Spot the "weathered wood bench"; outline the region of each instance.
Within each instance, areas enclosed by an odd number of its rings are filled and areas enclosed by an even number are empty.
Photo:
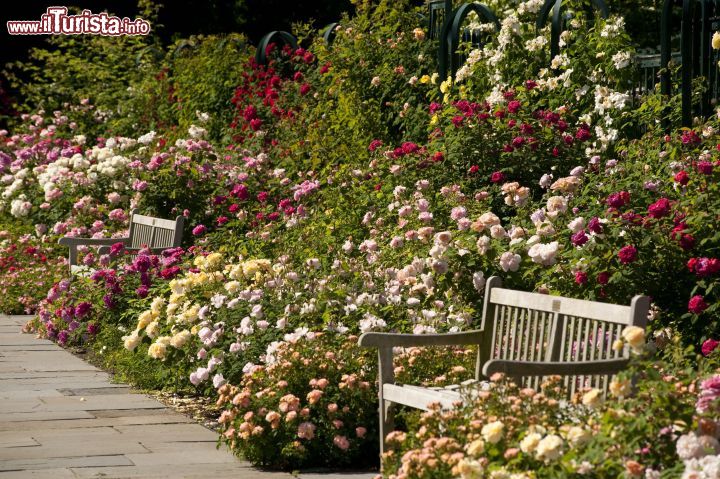
[[[184,216],[177,216],[175,220],[162,219],[138,214],[134,209],[131,213],[128,237],[114,238],[89,238],[67,237],[60,238],[59,244],[69,246],[69,263],[71,273],[75,272],[73,267],[77,267],[78,246],[100,246],[99,253],[104,254],[110,251],[110,247],[117,243],[123,243],[130,254],[137,253],[141,248],[148,247],[153,253],[158,254],[165,249],[181,246],[184,221]]]
[[[626,367],[629,356],[629,347],[621,351],[613,349],[613,343],[621,337],[622,329],[632,325],[645,328],[650,302],[648,296],[635,296],[629,306],[602,303],[519,291],[501,288],[500,277],[490,277],[486,284],[480,330],[456,333],[419,335],[369,332],[359,336],[360,346],[378,348],[379,368],[380,430],[381,452],[385,450],[384,443],[386,435],[393,430],[392,404],[400,404],[424,410],[432,403],[438,403],[444,408],[449,408],[464,399],[459,387],[431,388],[397,384],[394,379],[393,348],[400,347],[479,345],[475,373],[475,381],[480,381],[498,372],[503,373],[525,387],[538,388],[544,377],[554,375],[564,376],[564,382],[570,396],[585,388],[598,388],[606,395],[612,375]]]

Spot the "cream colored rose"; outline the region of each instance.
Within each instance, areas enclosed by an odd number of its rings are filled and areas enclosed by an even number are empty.
[[[162,308],[165,306],[165,302],[164,298],[160,297],[155,297],[157,298],[154,298],[151,304],[151,308],[150,309],[153,314],[158,315],[162,312]]]
[[[463,459],[457,464],[457,469],[459,474],[462,479],[481,479],[483,476],[484,469],[482,465],[479,461],[473,460]]]
[[[538,444],[536,450],[536,458],[543,460],[552,460],[556,459],[562,455],[563,440],[558,435],[550,434],[542,439]]]
[[[478,456],[483,453],[485,449],[485,445],[483,439],[478,439],[466,445],[466,452],[471,456]]]
[[[538,432],[534,432],[526,435],[520,443],[520,447],[521,451],[527,454],[533,453],[537,447],[538,444],[542,438],[541,434],[536,433]]]
[[[160,327],[159,328],[159,324],[157,321],[153,321],[146,326],[145,331],[146,335],[152,339],[153,339],[158,335]]]
[[[720,49],[720,32],[715,32],[712,38],[712,48],[718,50],[716,49]]]
[[[183,347],[191,337],[191,333],[187,330],[184,330],[179,332],[172,337],[170,341],[170,345],[178,349]]]
[[[193,265],[202,270],[205,268],[206,261],[206,257],[200,255],[195,258],[193,262]]]
[[[137,328],[142,329],[149,325],[153,320],[153,315],[151,311],[147,310],[140,314],[140,315],[138,319],[138,324]]]
[[[582,398],[582,404],[586,406],[595,408],[599,406],[602,402],[602,393],[599,389],[594,388],[584,394]]]
[[[212,253],[205,258],[205,269],[209,271],[214,271],[220,267],[223,259],[222,255],[219,253]]]
[[[612,395],[621,399],[630,395],[632,389],[631,382],[626,379],[622,379],[615,377],[611,382],[609,388]]]
[[[571,444],[576,446],[581,445],[587,442],[591,437],[591,433],[585,428],[577,426],[573,426],[568,430],[567,435],[567,439]]]
[[[167,346],[162,343],[156,342],[151,344],[148,350],[148,355],[155,359],[164,359],[165,357]]]
[[[625,342],[627,342],[636,353],[642,351],[645,345],[645,329],[635,326],[627,326],[622,332],[622,336]]]
[[[124,342],[124,346],[126,350],[133,351],[137,347],[141,340],[137,330],[129,335],[122,338]]]
[[[233,294],[237,292],[241,289],[241,284],[237,281],[231,281],[229,282],[224,285],[225,289],[228,293]]]
[[[504,424],[499,421],[494,421],[483,426],[481,433],[484,439],[488,442],[494,444],[498,442],[503,438],[504,428]]]
[[[580,185],[580,181],[577,177],[569,176],[557,180],[551,185],[550,189],[554,191],[559,191],[565,193],[572,193],[576,191]]]
[[[500,220],[498,216],[491,212],[486,212],[479,217],[478,221],[486,228],[488,228],[494,225],[500,225]]]
[[[554,196],[547,199],[547,209],[549,213],[563,213],[567,210],[568,206],[566,197],[560,196]]]

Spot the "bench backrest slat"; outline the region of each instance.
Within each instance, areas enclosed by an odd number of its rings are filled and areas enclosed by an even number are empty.
[[[501,288],[499,278],[493,277],[488,280],[483,307],[483,328],[486,332],[484,343],[480,345],[478,372],[485,362],[494,359],[547,363],[548,374],[552,374],[552,364],[560,362],[584,362],[627,358],[629,354],[628,347],[619,352],[613,348],[613,343],[621,337],[622,330],[629,325],[644,327],[646,323],[647,297],[634,297],[631,306],[611,304],[505,289]],[[571,394],[592,387],[607,391],[611,374],[594,374],[590,375],[568,375],[564,377],[564,384]],[[537,388],[543,380],[536,375],[516,378],[524,386]]]
[[[139,248],[146,246],[153,248],[168,248],[180,246],[182,241],[182,235],[184,218],[180,216],[173,220],[152,217],[138,214],[133,211],[131,217],[130,234],[130,245],[134,248]]]
[[[500,305],[518,306],[541,311],[556,312],[566,315],[572,315],[605,321],[612,321],[627,325],[630,307],[628,306],[582,300],[513,290],[500,288],[493,288],[491,294],[491,302]]]

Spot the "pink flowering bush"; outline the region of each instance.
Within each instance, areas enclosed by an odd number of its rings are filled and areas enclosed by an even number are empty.
[[[266,363],[249,369],[236,385],[231,383],[220,385],[218,403],[224,410],[219,419],[222,434],[221,441],[229,446],[234,452],[256,464],[276,468],[292,468],[318,466],[346,466],[359,467],[375,464],[375,453],[377,446],[377,425],[376,421],[377,393],[374,383],[376,371],[374,354],[356,346],[357,336],[340,337],[326,333],[314,333],[279,345],[272,360],[266,358]]]
[[[688,475],[690,471],[712,471],[720,451],[717,406],[718,397],[717,376],[699,382],[694,368],[676,365],[653,358],[644,358],[610,385],[610,395],[605,399],[595,390],[583,390],[564,405],[565,393],[559,378],[547,378],[539,390],[519,387],[498,375],[492,378],[489,390],[477,392],[468,405],[448,411],[435,408],[426,413],[415,413],[416,422],[409,432],[395,431],[388,434],[387,439],[390,450],[383,455],[384,478],[495,477],[542,478],[588,475],[592,477],[677,477],[685,470],[683,477],[713,477]],[[632,396],[628,398],[630,375],[635,375],[638,385]],[[716,365],[714,359],[700,366],[707,375]]]
[[[54,244],[50,244],[47,238],[36,239],[27,234],[17,237],[4,230],[0,235],[0,311],[6,314],[31,314],[36,312],[39,303],[48,289],[66,273],[67,267],[63,258],[57,256],[57,248]],[[13,242],[10,238],[17,238]]]

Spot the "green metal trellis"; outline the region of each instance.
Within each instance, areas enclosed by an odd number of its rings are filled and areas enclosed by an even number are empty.
[[[339,22],[334,22],[324,27],[322,37],[325,42],[328,46],[332,44],[336,36],[336,29],[341,26]]]
[[[565,17],[561,15],[563,0],[546,0],[539,12],[535,27],[539,30],[546,25],[552,11],[551,24],[551,40],[550,44],[551,50],[551,59],[559,54],[560,46],[560,36],[565,27]],[[593,7],[598,11],[603,18],[609,18],[609,11],[606,4],[603,0],[591,0],[588,13],[591,18],[594,14]]]
[[[464,21],[471,12],[477,13],[480,18],[486,22],[494,24],[496,31],[500,31],[500,23],[493,11],[483,4],[477,3],[467,3],[462,5],[447,15],[440,33],[440,41],[438,57],[440,79],[444,79],[449,75],[453,75],[464,58],[457,52],[460,41],[461,27]],[[472,42],[475,46],[479,46],[480,42],[479,38],[475,38],[474,32],[468,32],[464,37]]]
[[[267,49],[270,44],[276,42],[281,42],[292,47],[294,49],[298,48],[297,38],[290,33],[285,31],[272,31],[261,38],[256,51],[255,60],[258,65],[266,65],[268,61],[267,53]]]
[[[713,49],[711,44],[714,32],[720,29],[720,0],[664,0],[661,22],[661,51],[660,55],[661,77],[661,92],[669,96],[674,93],[671,60],[680,66],[680,89],[682,109],[682,124],[690,127],[694,115],[705,117],[711,115],[720,93],[719,77],[717,73],[719,56],[718,51]],[[680,52],[672,52],[673,20],[673,11],[674,7],[681,7],[680,30]],[[692,96],[693,81],[700,78],[704,79],[705,91],[698,102],[694,102]]]

